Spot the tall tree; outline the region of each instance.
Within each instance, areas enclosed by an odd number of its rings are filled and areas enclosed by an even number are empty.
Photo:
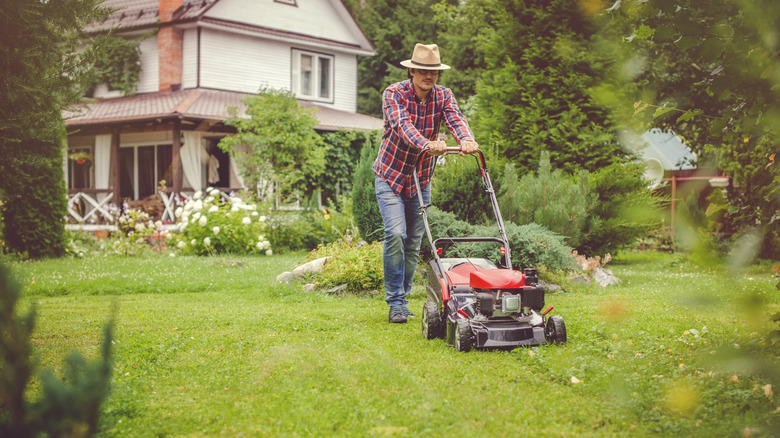
[[[471,53],[472,67],[479,77],[476,83],[477,96],[474,102],[472,124],[481,143],[496,145],[498,153],[516,166],[520,174],[535,169],[542,151],[549,151],[553,166],[574,174],[578,169],[594,170],[620,160],[625,156],[616,140],[615,130],[605,109],[596,104],[590,96],[590,88],[597,83],[602,68],[607,61],[604,57],[588,49],[597,30],[580,7],[581,2],[574,0],[475,0],[462,3],[456,8],[441,8],[442,15],[452,17],[446,33],[460,43],[464,53]],[[462,30],[473,35],[473,47],[459,34]]]
[[[400,66],[399,62],[411,56],[415,43],[436,43],[441,30],[433,19],[435,13],[433,6],[441,0],[346,0],[345,2],[368,37],[375,46],[377,55],[360,59],[358,69],[358,112],[382,118],[381,94],[386,87],[395,82],[406,79],[406,69]],[[446,64],[455,56],[442,47],[442,55]],[[454,0],[445,0],[449,3],[458,3]]]
[[[237,132],[223,138],[218,146],[226,152],[234,151],[246,186],[256,190],[255,195],[261,201],[269,193],[263,187],[279,190],[283,196],[304,194],[309,196],[312,185],[306,185],[307,180],[311,182],[315,181],[325,168],[325,148],[320,147],[322,140],[314,129],[318,121],[314,110],[303,108],[289,90],[264,88],[255,96],[250,96],[242,101],[247,107],[245,111],[250,118],[238,117],[236,108],[231,109],[232,116],[226,121],[227,125],[235,127]],[[265,186],[269,182],[274,183],[269,187]]]
[[[64,250],[64,225],[62,219],[66,208],[64,180],[62,173],[62,143],[65,135],[60,111],[78,100],[93,80],[90,66],[105,37],[88,40],[81,31],[85,26],[105,15],[108,11],[100,6],[102,0],[1,0],[0,5],[0,94],[0,173],[0,201],[4,202],[1,212],[5,224],[3,231],[8,250],[36,257],[61,255]]]
[[[780,232],[775,223],[780,217],[780,193],[775,188],[773,159],[780,131],[780,47],[780,3],[773,0],[649,0],[617,2],[600,17],[607,41],[611,37],[612,44],[603,46],[614,59],[621,60],[616,65],[623,74],[614,76],[615,81],[601,88],[600,95],[605,102],[614,102],[617,111],[631,118],[629,122],[671,128],[683,135],[698,154],[702,163],[718,167],[735,179],[728,192],[729,218],[735,230],[744,230],[757,226],[771,237],[765,241],[765,250],[780,247]]]

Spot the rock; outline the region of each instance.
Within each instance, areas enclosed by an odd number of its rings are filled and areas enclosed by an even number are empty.
[[[619,283],[620,281],[609,269],[601,268],[596,268],[593,273],[592,276],[594,280],[599,286],[604,287]]]
[[[341,295],[345,293],[347,286],[347,284],[342,284],[326,291],[326,293],[331,294],[336,294]]]
[[[276,277],[276,281],[282,283],[288,283],[294,279],[295,275],[291,272],[287,271],[280,274]]]
[[[296,278],[302,277],[308,274],[316,274],[321,272],[325,264],[331,257],[323,257],[311,261],[297,267],[292,271]]]
[[[542,280],[538,280],[538,284],[544,288],[546,292],[559,292],[564,290],[559,285],[547,283]]]
[[[316,289],[316,285],[311,283],[310,283],[303,285],[303,292],[308,293],[313,291]]]
[[[591,281],[588,277],[587,275],[577,275],[577,276],[569,278],[569,281],[575,284],[590,286],[591,285]]]

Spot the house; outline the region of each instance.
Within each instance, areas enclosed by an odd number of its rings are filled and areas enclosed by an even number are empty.
[[[214,146],[224,136],[234,131],[223,123],[228,117],[228,106],[241,107],[241,100],[264,87],[291,90],[303,106],[319,109],[317,130],[359,129],[373,130],[382,128],[382,120],[356,113],[358,56],[373,56],[374,48],[341,0],[106,0],[105,5],[116,9],[106,20],[86,30],[93,33],[113,31],[125,39],[139,39],[141,70],[133,95],[124,95],[102,83],[95,87],[92,101],[75,107],[64,114],[68,135],[65,167],[71,214],[77,222],[91,222],[102,216],[108,220],[106,206],[128,200],[140,200],[158,194],[158,183],[164,179],[166,187],[159,191],[167,202],[170,194],[187,194],[212,186],[228,191],[243,187],[233,159]],[[167,219],[173,219],[167,209]]]

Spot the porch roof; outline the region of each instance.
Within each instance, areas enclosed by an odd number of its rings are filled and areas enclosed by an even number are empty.
[[[166,93],[152,93],[118,98],[98,100],[77,105],[64,112],[63,116],[67,127],[81,127],[108,124],[112,124],[175,118],[198,120],[223,121],[229,118],[228,106],[238,107],[238,116],[246,117],[245,108],[241,101],[250,94],[229,91],[195,88]],[[303,107],[319,109],[317,116],[319,123],[315,128],[319,130],[333,131],[341,129],[377,130],[383,129],[383,120],[372,117],[331,108],[310,102],[298,100]]]

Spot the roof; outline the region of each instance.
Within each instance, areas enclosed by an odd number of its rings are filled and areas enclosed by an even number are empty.
[[[645,132],[642,136],[646,143],[646,147],[640,151],[644,158],[656,158],[661,162],[665,170],[688,170],[697,168],[694,164],[698,158],[682,140],[677,134],[672,131],[665,131],[657,128],[653,128]]]
[[[104,21],[86,29],[89,32],[107,31],[117,27],[123,30],[130,30],[138,28],[152,27],[158,25],[158,12],[159,0],[105,0],[103,6],[114,9]],[[198,18],[219,0],[182,0],[182,5],[173,16],[173,22],[187,21]]]
[[[238,107],[240,116],[247,117],[244,111],[243,99],[253,95],[229,91],[195,88],[166,93],[151,93],[119,98],[99,100],[77,105],[63,114],[67,128],[152,120],[162,118],[179,118],[199,120],[223,121],[230,117],[228,106]],[[317,109],[318,124],[314,129],[332,131],[343,129],[378,130],[383,128],[383,120],[372,117],[331,108],[306,101],[298,101],[303,107]]]
[[[190,22],[213,25],[234,30],[257,33],[269,37],[286,38],[304,41],[315,44],[322,44],[355,50],[362,55],[375,55],[375,48],[342,0],[336,0],[343,8],[342,14],[346,15],[345,19],[350,20],[360,35],[360,41],[353,43],[341,42],[293,32],[245,23],[234,22],[207,17],[205,13],[220,0],[182,0],[182,6],[175,11],[170,22],[175,25]],[[104,21],[86,27],[85,30],[92,33],[105,32],[115,29],[119,29],[126,32],[130,31],[154,28],[160,26],[159,13],[159,0],[104,0],[103,6],[113,9]]]
[[[652,159],[657,159],[662,165],[664,170],[671,171],[687,170],[696,169],[696,164],[697,157],[676,133],[670,130],[662,130],[657,128],[653,128],[641,134],[625,131],[621,133],[621,143],[625,149],[629,150],[645,160]]]

